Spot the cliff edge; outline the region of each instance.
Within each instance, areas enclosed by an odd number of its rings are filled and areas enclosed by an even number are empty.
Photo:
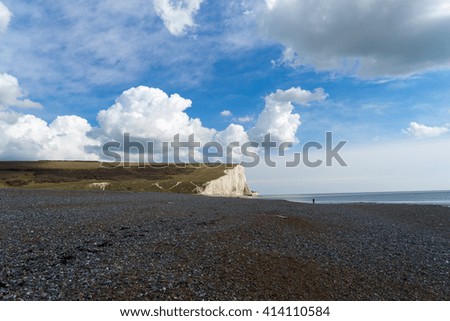
[[[229,197],[248,196],[252,196],[254,195],[248,186],[244,166],[238,165],[233,168],[224,171],[225,175],[217,179],[207,182],[197,193],[201,195],[214,196],[225,196]]]
[[[241,165],[237,165],[215,164],[146,164],[143,168],[136,163],[119,164],[113,163],[62,161],[12,162],[0,162],[0,188],[46,189],[53,190],[90,190],[113,191],[148,192],[161,192],[185,194],[199,194],[203,195],[236,197],[243,196],[253,196],[248,186],[244,169]]]

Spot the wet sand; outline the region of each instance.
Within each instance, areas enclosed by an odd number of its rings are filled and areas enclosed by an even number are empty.
[[[153,193],[43,191],[4,189],[0,192],[0,300],[450,300],[450,276],[450,208],[435,206],[355,204],[347,205],[317,205],[253,199],[210,198],[200,196]]]

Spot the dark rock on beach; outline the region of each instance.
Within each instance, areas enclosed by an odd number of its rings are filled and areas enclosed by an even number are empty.
[[[201,196],[152,193],[52,191],[39,191],[6,189],[0,191],[0,300],[449,300],[450,242],[450,208],[435,206],[355,204],[351,205],[317,205],[253,199],[210,198]]]

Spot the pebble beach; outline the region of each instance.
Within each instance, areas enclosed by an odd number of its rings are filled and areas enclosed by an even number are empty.
[[[61,191],[0,189],[0,300],[125,300],[404,300],[450,300],[450,208],[438,206],[354,204],[339,205],[305,204],[271,200],[226,198],[157,193],[82,191]]]

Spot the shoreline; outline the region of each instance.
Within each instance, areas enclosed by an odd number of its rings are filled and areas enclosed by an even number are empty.
[[[365,201],[357,202],[348,202],[336,203],[338,202],[332,203],[333,202],[325,203],[317,203],[313,204],[312,202],[307,202],[293,201],[285,199],[277,199],[265,198],[261,198],[262,200],[283,201],[293,203],[306,205],[310,204],[317,205],[368,205],[395,205],[418,206],[427,206],[432,207],[434,206],[447,208],[450,207],[450,204],[447,205],[434,203],[418,203],[398,202],[363,202]]]
[[[100,192],[0,189],[0,300],[270,300],[449,300],[450,208],[436,206],[356,204],[307,204],[251,198],[229,198],[157,193],[119,192]]]
[[[317,204],[387,204],[410,205],[432,205],[450,207],[450,191],[444,190],[439,191],[427,191],[397,192],[373,192],[351,193],[325,193],[309,194],[263,195],[262,199],[283,200],[292,202],[308,204],[313,202],[314,199]]]

